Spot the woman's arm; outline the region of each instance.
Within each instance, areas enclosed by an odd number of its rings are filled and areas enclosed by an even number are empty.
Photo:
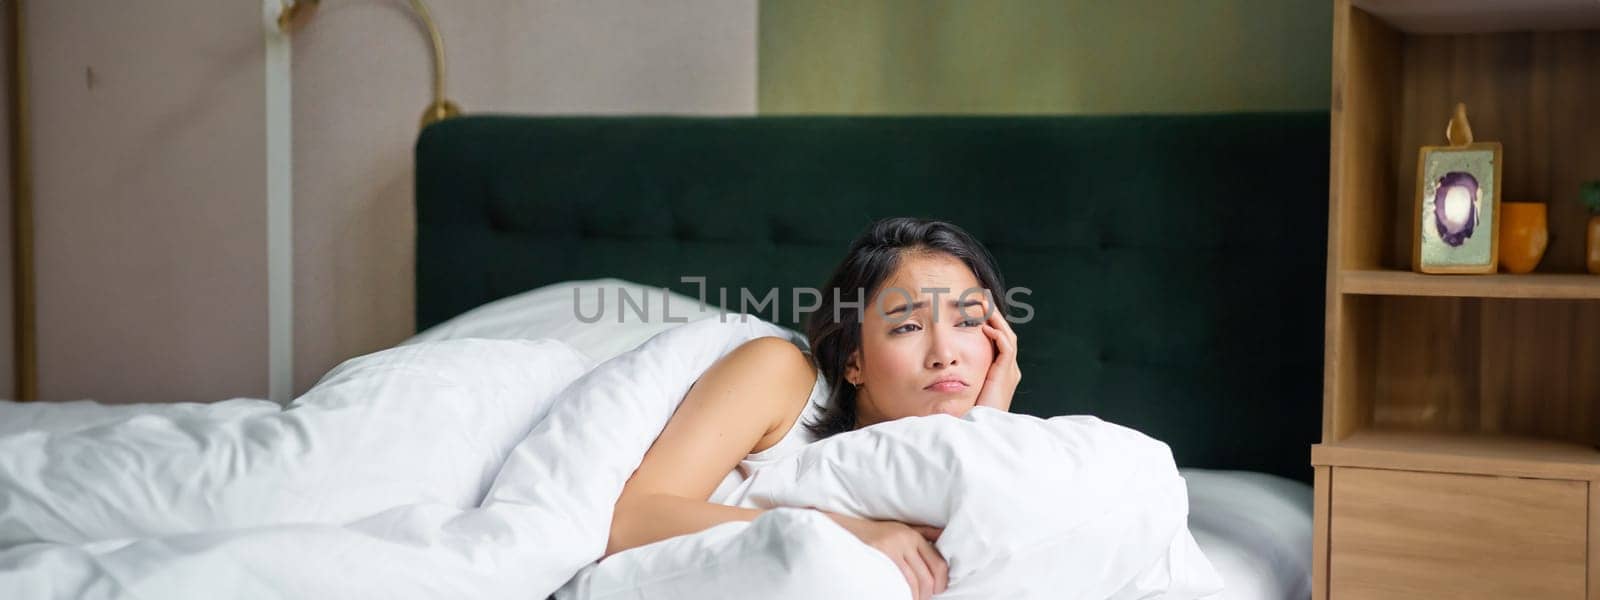
[[[714,525],[733,520],[753,520],[764,510],[722,506],[707,500],[730,471],[764,439],[786,424],[808,398],[815,382],[816,372],[797,346],[782,338],[764,337],[746,342],[712,365],[691,388],[626,485],[616,505],[605,555],[683,534],[701,531]]]
[[[704,530],[715,525],[731,521],[751,521],[764,512],[764,509],[743,508],[712,503],[705,499],[696,499],[661,493],[624,496],[618,503],[605,556],[663,539]]]
[[[692,387],[623,490],[616,505],[605,556],[667,538],[697,532],[727,521],[755,519],[765,510],[716,505],[707,500],[716,487],[745,455],[797,418],[815,382],[815,370],[798,348],[784,339],[767,337],[748,341],[711,366]],[[860,540],[888,556],[905,576],[916,600],[924,600],[946,589],[948,566],[932,542],[940,531],[893,521],[874,521],[823,512]]]

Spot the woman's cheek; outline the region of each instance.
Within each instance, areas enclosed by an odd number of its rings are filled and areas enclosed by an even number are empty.
[[[973,357],[973,363],[980,368],[981,371],[986,372],[996,357],[996,350],[993,344],[988,337],[979,332],[978,338],[970,341],[967,350],[967,354]]]
[[[882,355],[884,359],[877,364],[884,370],[882,374],[890,381],[901,381],[914,382],[918,380],[921,365],[920,356],[914,347],[908,344],[894,344],[884,349]]]

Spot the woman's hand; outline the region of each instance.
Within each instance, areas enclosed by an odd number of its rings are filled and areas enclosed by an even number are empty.
[[[925,526],[915,526],[895,521],[874,521],[825,512],[830,517],[863,542],[888,556],[900,569],[907,581],[915,600],[928,600],[932,595],[944,592],[948,583],[948,565],[933,543],[943,533],[941,529]]]
[[[1022,376],[1017,361],[1017,336],[999,310],[993,312],[982,326],[982,330],[995,346],[996,354],[976,401],[976,406],[986,406],[1009,412],[1015,390]]]

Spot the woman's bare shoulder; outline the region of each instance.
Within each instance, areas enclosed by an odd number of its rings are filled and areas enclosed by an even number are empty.
[[[739,360],[784,369],[792,374],[803,372],[814,375],[814,371],[810,360],[802,350],[792,342],[784,338],[773,336],[763,336],[746,341],[729,354],[730,357],[735,357]]]
[[[785,339],[776,337],[761,337],[746,342],[729,355],[736,361],[730,367],[766,389],[766,393],[760,394],[772,422],[752,451],[757,452],[764,450],[783,438],[803,412],[816,380],[816,368],[809,357],[795,344]]]
[[[800,391],[800,399],[808,398],[816,376],[816,370],[811,360],[798,346],[783,337],[759,337],[745,342],[727,355],[705,374],[704,378],[726,379],[761,385],[764,389],[775,393],[759,394],[777,402],[774,406],[786,413],[795,398],[794,391]]]
[[[715,362],[694,384],[647,453],[624,493],[661,493],[701,499],[707,498],[726,474],[747,454],[768,441],[780,425],[793,422],[792,409],[802,407],[816,378],[809,359],[794,344],[782,338],[764,337],[745,342]]]

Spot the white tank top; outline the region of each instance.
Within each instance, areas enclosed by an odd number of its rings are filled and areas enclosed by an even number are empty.
[[[805,425],[819,420],[830,396],[830,389],[819,368],[814,385],[804,408],[787,433],[775,444],[759,452],[748,454],[723,480],[709,498],[710,502],[721,504],[743,481],[756,471],[799,450],[817,439]]]

